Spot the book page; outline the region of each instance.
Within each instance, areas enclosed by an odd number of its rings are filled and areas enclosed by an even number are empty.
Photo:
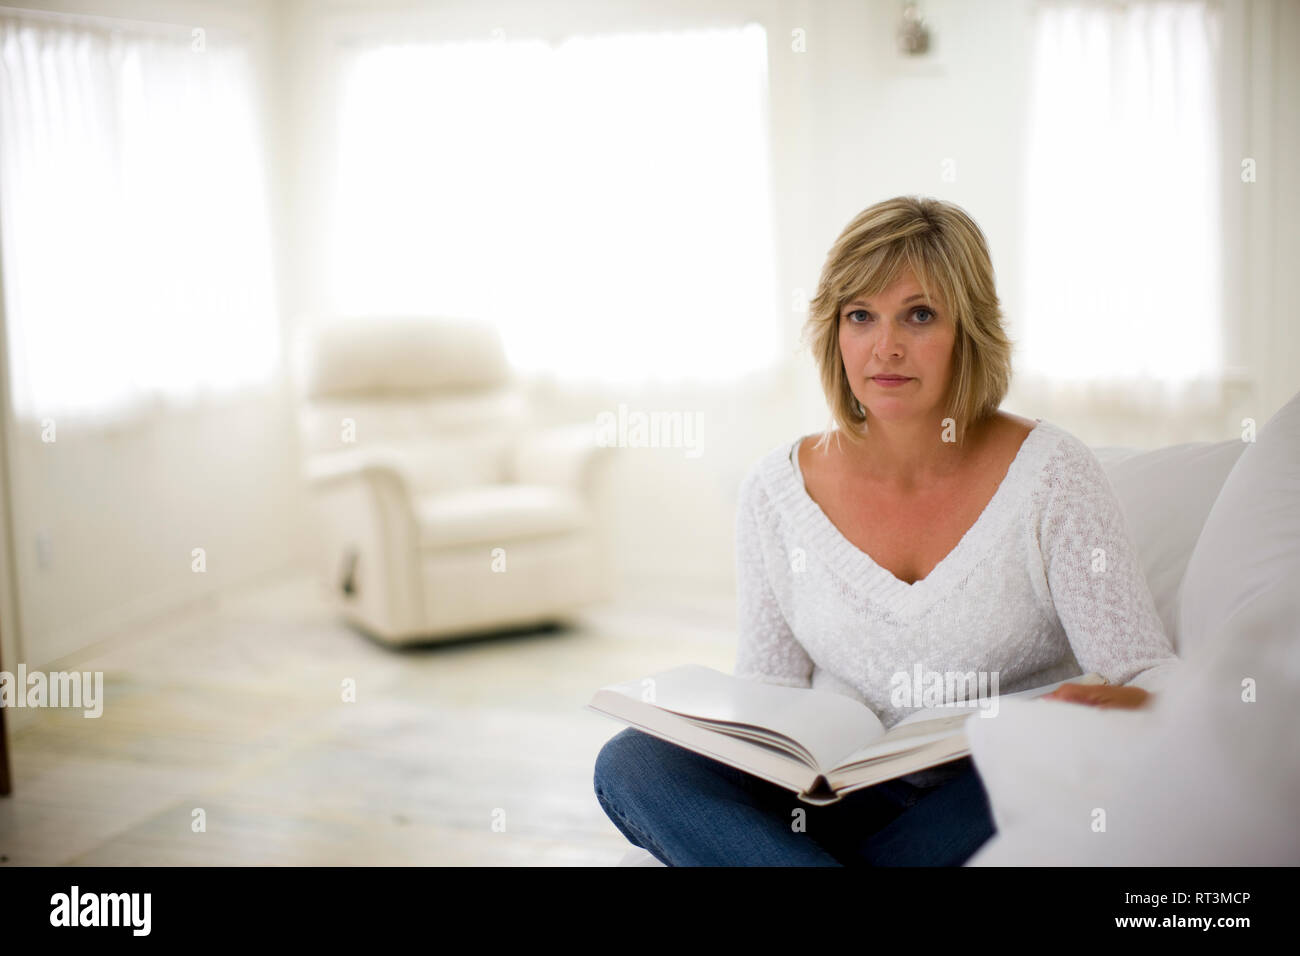
[[[794,791],[797,795],[813,787],[823,774],[782,751],[756,741],[745,741],[698,726],[689,719],[605,688],[598,691],[588,709],[623,722],[662,739]]]
[[[981,712],[996,716],[996,702],[1014,699],[1033,699],[1050,692],[1063,683],[1105,683],[1099,675],[1091,673],[1079,677],[1069,678],[1042,686],[1000,695],[991,700],[975,701],[923,708],[899,721],[884,735],[856,751],[841,762],[840,769],[907,752],[959,734],[968,719],[989,719],[981,716]]]
[[[820,769],[830,769],[843,757],[884,734],[884,726],[870,708],[853,699],[834,692],[780,686],[736,677],[702,665],[688,665],[603,688],[652,705],[675,714],[711,723],[722,733],[729,724],[737,729],[741,738],[756,728],[769,730],[797,742],[809,753]]]
[[[953,722],[950,718],[956,715],[958,724],[965,717],[982,710],[996,714],[996,701],[1019,699],[1032,699],[1051,692],[1064,683],[1094,684],[1106,682],[1094,672],[1080,677],[1075,677],[1020,691],[1000,694],[991,700],[979,700],[921,708],[896,723],[890,730],[890,734],[902,727],[937,720],[936,729],[941,725],[952,726]]]

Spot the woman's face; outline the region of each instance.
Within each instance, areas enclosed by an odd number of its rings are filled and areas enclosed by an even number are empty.
[[[840,349],[851,390],[871,418],[887,421],[927,420],[942,409],[948,395],[956,326],[943,303],[926,298],[912,271],[905,269],[892,285],[870,301],[858,298],[844,305],[840,311],[839,328]],[[885,385],[873,379],[883,375],[905,376],[910,380],[898,385]]]

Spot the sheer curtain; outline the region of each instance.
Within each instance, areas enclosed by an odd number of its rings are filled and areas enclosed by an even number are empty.
[[[249,54],[242,46],[182,31],[156,32],[145,27],[0,12],[0,235],[13,403],[18,419],[73,418],[84,421],[117,421],[155,403],[189,403],[205,393],[223,392],[266,381],[278,361],[279,337],[273,307],[269,234]]]
[[[1217,4],[1189,1],[1128,3],[1040,2],[1035,9],[1026,209],[1025,314],[1016,376],[1054,391],[1110,390],[1171,405],[1213,396],[1224,365],[1220,246],[1217,75],[1220,24]]]
[[[730,29],[570,37],[554,45],[539,40],[374,44],[349,49],[344,58],[327,293],[329,305],[342,314],[451,314],[493,320],[502,330],[510,362],[523,371],[579,383],[661,383],[725,379],[774,363],[781,353],[770,193],[766,34],[760,25]]]

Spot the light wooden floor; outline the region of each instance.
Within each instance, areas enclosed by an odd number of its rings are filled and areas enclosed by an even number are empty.
[[[292,576],[204,608],[191,610],[77,664],[78,669],[104,672],[104,716],[87,720],[79,710],[43,709],[12,736],[14,795],[0,799],[0,865],[614,865],[630,847],[595,802],[592,768],[601,744],[624,726],[583,707],[596,688],[691,661],[730,672],[734,659],[734,595],[625,600],[586,612],[570,628],[402,651],[387,649],[333,620],[322,606],[311,578]],[[356,680],[357,703],[342,703],[340,689],[345,677]],[[191,826],[197,808],[206,816],[205,832]],[[504,833],[492,828],[504,815]]]

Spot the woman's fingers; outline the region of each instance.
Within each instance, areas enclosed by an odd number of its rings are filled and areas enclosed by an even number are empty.
[[[1150,696],[1148,692],[1141,688],[1135,687],[1103,685],[1086,685],[1068,683],[1060,685],[1054,692],[1043,695],[1042,699],[1059,700],[1093,706],[1135,709],[1145,706]]]

